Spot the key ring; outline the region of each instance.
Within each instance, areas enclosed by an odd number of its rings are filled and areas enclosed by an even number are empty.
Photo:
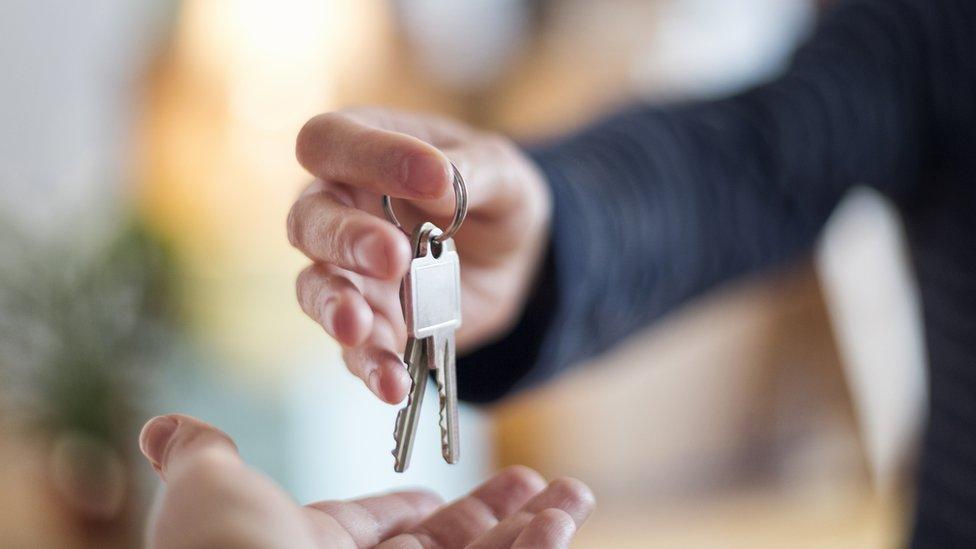
[[[453,162],[450,163],[453,171],[453,185],[455,196],[455,211],[451,225],[441,234],[430,239],[438,243],[441,243],[451,238],[459,229],[465,218],[467,210],[467,197],[465,184],[459,170]],[[401,224],[397,218],[393,208],[391,197],[388,195],[383,195],[382,201],[384,211],[388,220],[398,228],[409,236],[410,234]]]

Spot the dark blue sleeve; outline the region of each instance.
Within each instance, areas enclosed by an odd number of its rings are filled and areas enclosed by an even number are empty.
[[[781,78],[725,100],[667,107],[638,105],[598,123],[580,133],[531,152],[552,187],[554,214],[549,251],[538,284],[513,332],[462,359],[458,368],[460,396],[471,401],[487,401],[549,377],[577,361],[596,355],[695,296],[727,280],[777,266],[807,252],[839,199],[855,184],[869,184],[900,201],[911,191],[918,177],[926,133],[928,81],[939,76],[924,55],[927,42],[937,36],[946,2],[886,0],[846,2],[828,15]]]

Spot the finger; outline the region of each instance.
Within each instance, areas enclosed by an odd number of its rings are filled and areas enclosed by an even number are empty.
[[[384,315],[374,315],[373,330],[364,345],[343,350],[343,359],[351,373],[362,379],[369,389],[382,400],[391,404],[401,402],[409,390],[411,382],[405,366],[396,351],[398,341],[390,322]]]
[[[464,546],[494,526],[505,517],[514,512],[545,486],[545,482],[539,474],[529,468],[518,466],[503,470],[477,488],[469,495],[441,509],[408,533],[391,539],[388,547],[399,547],[412,540],[421,546],[450,547]]]
[[[343,358],[351,372],[361,378],[369,390],[386,403],[397,404],[405,398],[410,389],[411,381],[405,365],[396,352],[389,348],[369,346],[349,350],[343,353]]]
[[[502,137],[489,135],[475,137],[456,146],[442,149],[444,153],[456,165],[464,181],[469,212],[473,216],[492,218],[509,214],[518,201],[528,194],[520,187],[525,183],[525,171],[533,168],[519,155],[515,153],[514,145]],[[452,218],[456,203],[455,193],[453,189],[434,199],[411,200],[411,204],[427,214],[442,218]]]
[[[405,235],[390,223],[360,210],[341,203],[336,195],[324,190],[306,193],[296,201],[289,214],[287,225],[290,243],[313,260],[328,263],[367,276],[383,279],[394,279],[400,277],[406,269],[411,255],[409,243]]]
[[[140,449],[167,484],[152,514],[147,530],[150,547],[271,547],[280,545],[282,539],[289,539],[289,547],[302,548],[313,547],[305,520],[296,504],[271,480],[243,463],[232,440],[220,430],[191,417],[173,414],[152,418],[140,433]],[[340,531],[335,527],[332,535],[339,535]]]
[[[525,506],[523,510],[530,513],[537,513],[550,508],[558,508],[569,514],[573,519],[577,526],[581,526],[595,507],[595,498],[588,486],[579,480],[571,478],[559,478],[549,483],[546,489],[530,500]]]
[[[374,316],[382,316],[389,322],[393,330],[388,340],[392,346],[401,347],[405,341],[406,331],[399,291],[402,279],[388,280],[382,280],[359,275],[334,265],[318,263],[316,271],[326,276],[335,276],[349,281],[366,302],[373,312]]]
[[[240,461],[236,446],[229,436],[212,426],[194,418],[179,414],[172,414],[155,417],[148,421],[140,433],[140,450],[164,481],[170,471],[179,469],[181,465],[204,453],[216,459],[225,459],[230,463],[236,463]]]
[[[415,525],[432,512],[444,502],[440,497],[428,491],[414,490],[364,498],[352,501],[329,501],[312,503],[306,506],[313,521],[322,523],[323,513],[340,524],[353,540],[357,547],[371,547],[390,537],[398,534]]]
[[[360,283],[369,291],[367,296],[342,270],[330,265],[316,264],[304,270],[299,276],[297,284],[298,298],[304,312],[318,322],[343,345],[343,359],[351,373],[361,379],[374,394],[387,403],[394,404],[403,400],[410,388],[410,380],[405,367],[396,350],[402,348],[402,342],[405,337],[405,329],[399,308],[399,300],[395,291],[388,291],[379,284],[367,280]]]
[[[534,516],[512,545],[512,549],[559,549],[568,548],[577,528],[574,519],[564,511],[557,509],[547,509]]]
[[[349,116],[339,113],[330,113],[317,116],[308,121],[299,133],[296,146],[296,155],[300,164],[312,174],[323,179],[339,181],[380,194],[412,198],[436,198],[445,193],[450,184],[450,168],[446,157],[431,145],[413,136],[374,127],[354,120]]]
[[[373,321],[372,309],[360,291],[348,278],[338,274],[330,273],[322,264],[315,264],[301,271],[296,283],[298,299],[301,307],[306,314],[318,323],[343,346],[355,346],[363,343],[372,329]]]
[[[556,509],[569,517],[574,525],[574,530],[583,524],[595,505],[595,500],[591,491],[585,484],[575,479],[563,478],[553,481],[542,491],[526,503],[523,508],[507,517],[477,540],[472,546],[480,548],[506,548],[512,545],[521,532],[532,522],[537,515],[551,509]]]

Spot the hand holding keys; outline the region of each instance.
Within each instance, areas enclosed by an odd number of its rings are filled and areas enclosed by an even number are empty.
[[[461,324],[461,295],[459,258],[451,237],[460,226],[466,214],[466,192],[463,180],[457,168],[453,166],[457,207],[452,225],[443,233],[432,223],[424,222],[414,230],[411,240],[413,259],[401,285],[401,301],[408,334],[404,357],[411,380],[411,387],[406,406],[398,411],[394,431],[395,447],[393,451],[396,472],[402,472],[408,467],[428,377],[434,373],[438,389],[442,455],[447,463],[456,463],[459,458],[459,439],[456,382],[454,333]],[[384,196],[384,209],[392,222],[399,226],[389,197]]]
[[[402,279],[417,254],[410,241],[415,226],[433,220],[445,234],[433,238],[442,243],[452,237],[464,267],[463,289],[465,317],[456,335],[458,347],[474,348],[501,336],[519,316],[546,249],[551,206],[548,187],[542,173],[516,145],[502,136],[441,117],[371,108],[359,108],[315,116],[301,129],[295,148],[299,163],[315,177],[292,205],[287,225],[290,242],[312,262],[297,278],[297,298],[303,310],[340,344],[344,365],[377,397],[388,404],[404,402],[411,391],[411,377],[402,360],[408,333],[399,293]],[[467,190],[460,203],[450,197],[454,171],[447,155],[459,163]],[[396,203],[397,213],[407,223],[406,229],[384,219],[383,195],[405,200]],[[465,231],[453,234],[462,218]],[[445,397],[451,381],[444,377]]]

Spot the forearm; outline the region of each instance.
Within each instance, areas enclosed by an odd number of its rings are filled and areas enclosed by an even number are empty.
[[[720,282],[782,263],[809,249],[834,206],[853,184],[869,183],[897,198],[903,196],[917,176],[924,125],[924,66],[916,52],[923,50],[917,2],[852,2],[824,22],[816,36],[798,54],[790,70],[777,81],[722,101],[663,108],[640,106],[606,120],[573,137],[535,152],[533,156],[551,184],[554,206],[550,259],[539,286],[539,297],[526,308],[521,324],[508,338],[471,356],[460,369],[462,394],[478,400],[498,397],[507,389],[531,383],[581,359],[595,355],[645,325]]]

